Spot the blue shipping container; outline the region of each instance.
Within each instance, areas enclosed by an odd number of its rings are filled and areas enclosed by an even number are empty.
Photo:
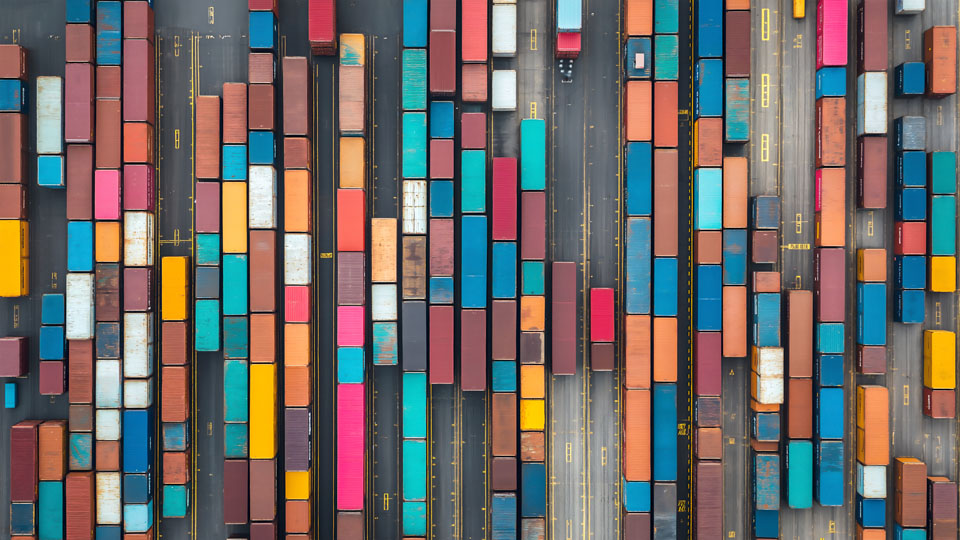
[[[454,138],[454,104],[450,101],[431,101],[430,106],[430,138]]]
[[[9,112],[18,113],[26,110],[28,92],[25,83],[17,79],[0,79],[0,112]]]
[[[42,294],[41,303],[41,324],[46,325],[62,325],[65,321],[65,300],[63,294],[53,293]]]
[[[816,78],[815,99],[819,99],[822,97],[845,97],[846,93],[846,69],[842,67],[824,67],[816,71]]]
[[[247,423],[224,423],[224,457],[228,459],[245,459],[249,457],[249,436]]]
[[[251,11],[249,14],[249,49],[272,50],[276,48],[277,38],[277,22],[274,14],[270,11]]]
[[[105,323],[97,323],[95,330],[96,355],[97,359],[120,359],[120,323],[110,322]],[[43,331],[43,327],[41,327],[41,332]]]
[[[220,259],[220,239],[219,234],[198,234],[196,237],[196,255],[197,265],[203,265],[214,266],[219,265]]]
[[[909,528],[905,529],[898,524],[894,524],[894,540],[926,540],[926,529],[914,528]]]
[[[844,327],[843,323],[819,323],[817,326],[817,352],[823,354],[843,354],[844,350]]]
[[[752,419],[751,428],[752,436],[759,441],[766,442],[775,442],[780,440],[781,427],[780,422],[780,413],[754,413]]]
[[[403,47],[427,47],[427,31],[428,27],[427,23],[428,17],[427,0],[403,0]]]
[[[722,175],[722,169],[716,168],[700,168],[695,170],[694,177],[695,186],[694,203],[694,230],[720,230],[722,226],[722,202],[723,198]]]
[[[922,62],[904,62],[895,67],[895,97],[906,97],[923,95],[925,92],[925,64]]]
[[[521,515],[523,518],[534,517],[545,517],[546,513],[546,488],[547,484],[545,463],[526,462],[521,464]]]
[[[93,22],[92,15],[93,0],[66,0],[66,23],[83,23],[88,24]]]
[[[844,374],[845,370],[844,363],[844,357],[841,355],[821,355],[815,355],[815,373],[818,385],[826,387],[842,387],[844,383]]]
[[[886,499],[866,499],[858,494],[856,496],[856,517],[857,523],[864,527],[868,527],[881,528],[885,526],[885,517]]]
[[[39,155],[37,158],[37,179],[39,187],[55,189],[61,189],[65,187],[64,164],[63,156],[59,155]]]
[[[857,283],[858,324],[857,343],[861,345],[886,345],[886,319],[887,315],[886,294],[886,283]]]
[[[453,191],[453,182],[448,180],[432,180],[429,187],[430,193],[430,217],[453,217],[454,196]]]
[[[274,134],[272,131],[250,131],[248,134],[249,156],[249,161],[251,165],[274,165],[276,156],[276,148]]]
[[[246,284],[248,277],[248,266],[247,255],[231,254],[223,254],[223,262],[223,315],[246,315],[248,311],[247,305],[248,301],[248,288],[244,286],[226,286],[230,284]]]
[[[697,58],[719,58],[723,56],[723,0],[706,0],[697,3],[697,29],[696,54]]]
[[[373,325],[373,365],[397,365],[398,361],[398,326],[396,322],[375,322]]]
[[[560,32],[580,32],[582,24],[582,0],[557,0],[557,9],[556,14],[557,30]]]
[[[125,409],[123,413],[122,436],[123,472],[128,473],[145,473],[150,472],[153,452],[152,441],[153,430],[152,426],[153,420],[152,410],[146,409]]]
[[[128,503],[145,504],[149,501],[152,495],[152,483],[149,474],[123,474],[123,500]]]
[[[651,220],[647,218],[628,218],[626,228],[626,293],[626,314],[649,314],[651,301],[650,287],[651,277]]]
[[[696,62],[694,87],[695,93],[695,118],[706,117],[720,117],[723,113],[723,88],[724,82],[723,61],[719,59],[707,59]]]
[[[364,382],[364,349],[359,347],[341,347],[337,349],[338,370],[337,370],[339,384],[360,384]]]
[[[149,531],[153,525],[153,503],[151,501],[146,504],[123,504],[123,525],[125,533],[140,533]]]
[[[722,265],[698,265],[696,269],[696,331],[722,331]]]
[[[754,229],[777,229],[780,225],[780,198],[776,196],[768,196],[756,196],[751,200],[752,224]]]
[[[87,471],[93,468],[93,433],[85,433],[71,432],[69,436],[69,465],[71,471]]]
[[[844,418],[845,414],[844,389],[832,387],[821,387],[816,392],[816,434],[821,439],[831,439],[842,440],[844,432]]]
[[[651,488],[649,482],[631,481],[622,480],[623,498],[623,506],[625,511],[630,512],[651,512]]]
[[[246,360],[228,360],[223,362],[224,412],[224,422],[247,422],[249,418],[249,366]]]
[[[676,384],[654,384],[653,394],[653,480],[660,482],[675,482],[677,478],[677,389]]]
[[[40,481],[38,487],[38,511],[36,516],[38,528],[38,540],[62,540],[64,536],[64,486],[62,481]]]
[[[745,142],[749,140],[750,102],[750,83],[748,78],[726,78],[725,83],[725,120],[724,125],[726,142]]]
[[[244,359],[249,358],[249,337],[247,321],[246,317],[231,316],[233,317],[223,317],[223,347],[225,359]]]
[[[492,386],[494,392],[516,392],[517,386],[517,370],[515,361],[493,361],[491,369]]]
[[[512,493],[494,493],[492,497],[491,514],[492,540],[517,540],[517,504],[516,495]]]
[[[908,187],[925,187],[927,174],[926,171],[926,156],[924,152],[920,151],[902,151],[896,153],[897,188]]]
[[[487,286],[487,216],[463,216],[461,223],[461,308],[486,308]]]
[[[492,297],[498,299],[508,299],[516,297],[517,284],[517,244],[513,242],[494,242],[492,253]]]
[[[653,48],[650,38],[629,38],[624,45],[624,65],[627,78],[632,79],[649,79],[651,76],[651,66],[653,63]]]
[[[425,440],[415,440],[407,439],[402,441],[402,488],[404,501],[425,501],[427,484],[427,444]]]
[[[12,382],[6,382],[4,385],[4,409],[12,409],[16,408],[17,404],[17,390],[16,383]]]
[[[403,522],[402,531],[403,535],[416,536],[425,536],[427,528],[426,523],[426,507],[425,502],[403,502],[402,518]]]
[[[39,333],[39,356],[40,360],[64,360],[64,326],[41,326]]]
[[[122,531],[120,526],[97,526],[95,536],[96,540],[121,540],[122,536]]]
[[[427,416],[426,395],[426,372],[403,372],[402,402],[403,406],[402,415],[402,438],[426,438],[426,420]]]
[[[94,245],[93,241],[94,227],[92,221],[69,221],[67,224],[67,270],[71,272],[92,272],[94,268]]]
[[[723,272],[723,285],[746,285],[747,273],[747,229],[724,229],[722,236],[723,246],[722,250]]]
[[[910,150],[921,151],[925,150],[926,132],[926,120],[924,116],[902,116],[895,119],[894,123],[895,145],[895,149],[899,151],[908,151]]]
[[[163,451],[185,451],[189,443],[188,431],[185,423],[165,423],[162,425]]]
[[[923,324],[925,316],[925,290],[918,290],[911,289],[907,290],[900,290],[895,294],[896,306],[896,313],[895,318],[897,322],[908,324]]]
[[[956,156],[955,152],[949,151],[928,152],[928,172],[930,183],[931,192],[933,195],[956,194],[956,179],[957,171]]]
[[[925,289],[926,285],[926,257],[922,256],[895,256],[894,260],[896,287],[902,289]]]
[[[926,219],[926,188],[904,188],[896,190],[896,221],[922,221]]]
[[[16,535],[33,535],[35,531],[35,509],[33,503],[16,502],[11,503],[10,516],[10,533]]]
[[[435,276],[429,278],[430,296],[430,304],[452,304],[454,300],[454,278],[450,276]]]
[[[930,198],[930,217],[928,227],[928,240],[929,244],[928,253],[934,256],[956,256],[956,198],[952,195],[935,195]]]
[[[677,315],[677,302],[678,294],[677,290],[678,262],[676,258],[655,258],[654,262],[653,311],[654,316],[667,316],[672,317]]]
[[[96,64],[101,65],[121,65],[122,10],[120,1],[98,1],[96,8],[97,23],[96,34]]]
[[[246,145],[224,145],[222,148],[222,176],[223,180],[247,180],[247,154]]]
[[[751,472],[753,489],[754,507],[761,510],[778,510],[780,506],[780,455],[753,453],[753,468]]]
[[[758,538],[777,538],[779,535],[779,510],[763,510],[757,509],[754,511],[753,522],[754,536]]]
[[[652,212],[652,145],[648,142],[630,142],[625,145],[625,156],[624,165],[626,180],[626,210],[628,216],[650,216]]]

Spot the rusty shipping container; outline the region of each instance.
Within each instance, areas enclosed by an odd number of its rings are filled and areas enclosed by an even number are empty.
[[[9,501],[14,502],[34,502],[37,497],[38,467],[38,427],[41,422],[36,420],[26,420],[13,425],[10,429],[10,448]]]
[[[222,84],[223,102],[222,136],[224,144],[247,144],[247,87],[246,83],[231,82]]]
[[[120,297],[120,268],[118,264],[102,263],[95,266],[95,312],[97,322],[109,322],[120,321],[121,306]]]
[[[98,99],[96,103],[96,139],[95,152],[96,158],[95,163],[97,169],[119,169],[122,162],[121,154],[123,149],[121,135],[122,131],[122,109],[120,100],[112,100]],[[215,152],[219,155],[218,147]]]
[[[857,9],[858,17],[857,40],[858,52],[858,73],[869,71],[886,71],[888,66],[888,23],[887,19],[888,5],[887,0],[860,0]]]
[[[66,477],[64,488],[65,509],[64,510],[65,540],[92,540],[95,524],[95,473],[91,471],[85,472],[71,472]]]
[[[642,481],[646,482],[651,480],[651,399],[650,390],[628,390],[624,392],[623,431],[622,453],[624,478],[628,481]]]
[[[365,113],[366,96],[365,79],[365,66],[339,65],[339,129],[341,134],[363,135],[365,131],[366,118]]]
[[[248,80],[250,84],[273,84],[275,78],[276,64],[273,52],[250,52],[248,55]]]
[[[161,422],[185,422],[189,416],[189,402],[188,387],[190,383],[188,366],[184,365],[162,366],[161,373]]]
[[[426,236],[417,236],[403,235],[402,240],[402,296],[405,300],[426,298],[427,272],[427,251]]]
[[[933,26],[925,31],[923,35],[924,59],[926,66],[926,96],[931,97],[942,97],[956,92],[957,80],[956,66],[957,60],[956,26]]]
[[[430,276],[453,276],[455,255],[454,248],[454,221],[450,219],[429,219],[429,249],[430,263],[429,272]]]
[[[786,415],[787,437],[791,439],[810,439],[813,435],[813,379],[807,378],[787,378]]]
[[[94,79],[94,69],[91,64],[83,63],[72,63],[65,66],[64,98],[64,140],[68,143],[88,143],[93,142],[95,122],[94,94],[95,90]]]
[[[517,446],[517,398],[515,393],[493,393],[491,407],[491,429],[492,451],[493,456],[516,456]]]
[[[865,136],[858,139],[857,173],[858,185],[858,204],[860,208],[875,209],[886,208],[887,185],[887,137]]]
[[[301,169],[312,170],[312,151],[310,139],[303,137],[285,137],[283,142],[284,168],[288,170],[291,169]]]
[[[842,97],[824,97],[817,100],[815,104],[816,125],[815,154],[817,167],[841,167],[845,166],[846,130],[846,100]]]
[[[276,310],[276,296],[277,282],[276,278],[277,256],[276,249],[277,233],[272,230],[249,230],[250,250],[249,262],[250,266],[249,279],[249,298],[250,310],[256,312],[272,312]]]
[[[163,365],[185,365],[187,362],[188,340],[188,330],[187,323],[179,321],[162,322],[161,333],[161,361]]]
[[[942,540],[953,539],[957,534],[957,524],[958,502],[957,484],[944,477],[927,477],[927,498],[928,514],[927,518],[928,540]]]
[[[197,178],[208,179],[218,179],[220,175],[220,96],[198,96],[196,100],[195,149],[195,173]],[[99,143],[97,147],[99,152]]]
[[[68,440],[66,420],[46,420],[38,427],[38,447],[39,451],[38,476],[38,481],[62,481],[67,471],[67,446]]]
[[[787,295],[787,347],[788,377],[813,377],[813,292],[806,290],[788,290]]]
[[[310,101],[309,92],[311,88],[311,81],[309,63],[306,57],[284,57],[282,61],[283,89],[282,105],[283,109],[283,127],[284,135],[297,135],[306,136],[310,134],[310,125],[312,118],[310,111]]]
[[[696,120],[694,128],[694,167],[722,167],[723,136],[723,118],[707,118],[703,117]]]
[[[70,340],[68,344],[68,356],[69,360],[68,367],[68,397],[71,404],[85,404],[93,402],[94,394],[93,384],[94,379],[93,340]]]

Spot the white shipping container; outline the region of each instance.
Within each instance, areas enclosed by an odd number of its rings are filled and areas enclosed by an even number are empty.
[[[921,13],[925,8],[925,0],[896,0],[895,13],[898,15],[904,15]]]
[[[783,377],[784,373],[784,353],[783,348],[777,347],[758,347],[754,349],[755,360],[754,358],[752,369],[762,377]]]
[[[277,227],[277,170],[272,166],[257,165],[249,167],[248,176],[248,186],[249,208],[248,212],[249,228],[254,229],[272,229]]]
[[[494,70],[492,76],[492,109],[495,111],[512,111],[516,110],[517,97],[516,80],[516,70]]]
[[[121,391],[121,361],[109,359],[98,359],[95,365],[95,406],[98,408],[119,408],[123,405]]]
[[[754,373],[750,375],[757,378],[756,386],[757,388],[757,402],[763,404],[782,404],[784,400],[784,382],[783,377],[762,377]]]
[[[371,287],[371,315],[373,321],[393,321],[397,320],[397,288],[396,284],[373,284]]]
[[[121,428],[121,418],[119,409],[96,409],[95,416],[95,439],[99,441],[116,441],[120,440]]]
[[[121,474],[118,472],[96,472],[96,523],[99,525],[117,525],[121,524]]]
[[[62,104],[63,100],[63,86],[61,77],[53,76],[41,76],[36,79],[37,91],[37,136],[36,153],[41,154],[59,154],[63,152],[62,144],[63,134],[62,130],[63,114]]]
[[[492,12],[491,39],[493,56],[498,57],[515,57],[517,50],[517,8],[516,4],[493,5]]]
[[[417,234],[422,235],[427,233],[427,180],[403,180],[402,234]]]
[[[90,273],[68,273],[66,279],[66,290],[65,301],[66,305],[65,320],[65,337],[69,340],[84,340],[93,339],[95,330],[95,294],[94,275]]]
[[[145,378],[151,376],[153,372],[153,338],[154,322],[152,313],[128,312],[123,314],[123,373],[125,378]]]
[[[875,465],[869,466],[857,462],[857,493],[866,498],[886,498],[887,494],[887,489],[886,485],[887,479],[885,466],[879,466]]]
[[[284,285],[311,285],[311,238],[309,234],[284,234]]]
[[[124,238],[124,266],[154,266],[154,253],[155,223],[153,214],[148,212],[124,212],[124,224],[123,228]]]
[[[126,379],[123,383],[124,408],[143,409],[150,407],[153,403],[153,382],[151,377],[146,379]]]
[[[884,135],[887,131],[887,72],[867,72],[857,76],[857,135]]]

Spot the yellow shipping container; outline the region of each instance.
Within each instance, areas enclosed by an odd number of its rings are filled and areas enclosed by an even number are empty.
[[[520,369],[521,381],[521,398],[545,398],[545,374],[543,365],[521,365]]]
[[[955,333],[942,330],[924,330],[924,386],[933,389],[956,389],[956,371],[955,364],[956,360]]]
[[[542,296],[521,296],[521,303],[520,307],[521,311],[520,331],[545,331],[545,298]]]
[[[340,56],[341,64],[350,65],[365,65],[365,34],[344,33],[340,35]]]
[[[188,256],[168,256],[161,259],[161,277],[162,281],[161,294],[161,319],[167,321],[179,321],[188,319],[188,298],[187,291],[189,264]]]
[[[545,427],[545,401],[542,399],[520,399],[520,427],[521,431],[544,431]]]
[[[340,137],[339,150],[340,165],[339,188],[365,188],[365,169],[366,165],[365,154],[365,140],[361,137]]]
[[[309,500],[311,493],[311,473],[309,469],[308,471],[285,471],[285,498],[288,500]]]
[[[376,282],[392,283],[397,281],[397,218],[373,218],[371,222],[371,281]]]
[[[247,226],[248,222],[247,215],[247,184],[243,182],[223,182],[222,187],[222,249],[224,253],[247,253]]]
[[[250,459],[272,459],[276,456],[277,450],[276,416],[277,404],[277,381],[276,364],[265,364],[258,363],[250,365],[249,400],[249,449]]]
[[[29,254],[29,223],[24,220],[0,220],[0,297],[15,297],[24,296],[29,293],[29,266],[27,258]]]
[[[954,292],[956,289],[956,258],[952,256],[934,256],[929,258],[929,280],[931,292]]]
[[[120,222],[116,221],[99,221],[95,223],[95,260],[99,263],[113,263],[120,262],[122,257],[121,252],[122,239]]]

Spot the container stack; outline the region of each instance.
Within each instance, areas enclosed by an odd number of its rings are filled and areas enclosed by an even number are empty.
[[[556,58],[569,59],[576,59],[579,55],[581,48],[582,10],[582,0],[558,0],[556,16],[556,43],[555,54]]]
[[[734,2],[726,2],[725,8],[724,59],[724,94],[725,110],[724,141],[730,143],[743,143],[749,141],[750,127],[750,78],[751,24],[749,0],[741,0]]]
[[[339,378],[352,366],[353,374],[344,379],[360,382],[347,382],[338,378],[337,395],[336,502],[338,529],[361,531],[364,521],[366,401],[363,371],[356,366],[364,363],[366,313],[363,271],[365,267],[364,255],[366,247],[366,149],[365,141],[366,113],[366,42],[364,34],[341,34],[339,62],[339,125],[341,164],[336,200],[336,254],[338,287],[336,325],[336,338]],[[418,323],[411,321],[413,328],[425,328],[425,313]],[[291,498],[291,473],[287,472],[287,495]],[[309,235],[301,235],[307,238],[305,264],[309,265]],[[291,288],[287,279],[288,303],[286,320],[290,321],[289,294]],[[343,159],[345,150],[354,154],[352,163]],[[426,437],[425,409],[422,418],[424,429],[421,439]],[[289,278],[290,257],[288,253],[286,260]],[[426,510],[422,514],[424,536]],[[425,117],[421,134],[425,139]],[[425,365],[425,351],[421,356]]]
[[[927,526],[926,535],[927,540],[945,540],[953,538],[957,530],[958,499],[957,488],[957,483],[951,481],[945,477],[935,477],[929,476],[926,478],[927,511],[926,522]]]
[[[56,76],[40,76],[36,78],[37,120],[37,137],[36,141],[37,157],[37,183],[40,188],[64,189],[66,183],[63,150],[64,131],[63,126],[63,78]],[[10,83],[2,98],[7,104],[3,106],[5,111],[24,111],[26,107],[26,88],[20,80],[6,79]],[[73,74],[74,69],[66,69],[66,73]],[[92,79],[84,82],[92,86]],[[78,128],[73,124],[72,129]]]
[[[856,440],[857,444],[856,485],[856,510],[857,529],[884,528],[886,524],[887,468],[889,461],[889,442],[890,438],[889,421],[889,397],[887,388],[883,386],[867,385],[857,385],[857,399]]]
[[[896,120],[895,127],[897,134],[895,142],[897,153],[896,219],[895,228],[895,278],[896,322],[908,324],[919,324],[925,321],[925,292],[927,276],[926,240],[927,196],[927,162],[925,154],[925,117],[901,117]]]
[[[899,457],[895,459],[893,479],[895,484],[894,505],[894,528],[895,538],[906,540],[921,540],[927,538],[924,528],[927,524],[926,516],[927,508],[927,469],[926,464],[916,458],[910,457]]]
[[[0,253],[4,254],[0,262],[0,297],[18,297],[29,293],[28,237],[26,169],[27,115],[25,110],[27,70],[27,50],[18,45],[5,44],[0,46],[0,102],[0,154],[3,158],[0,162]]]
[[[162,485],[161,491],[162,517],[167,518],[186,518],[188,506],[188,493],[191,479],[190,444],[187,434],[190,430],[190,420],[191,360],[189,334],[189,321],[191,312],[189,288],[191,267],[189,257],[166,256],[161,258],[160,271],[161,290],[160,295],[160,380],[161,387],[160,414],[162,445],[160,480]]]
[[[886,45],[888,37],[887,4],[884,0],[860,0],[857,10],[858,61],[857,66],[857,165],[858,207],[864,209],[881,209],[887,207],[887,114],[888,108],[887,81],[888,49]],[[843,79],[846,70],[826,66],[823,71],[833,70],[831,76]],[[845,86],[839,81],[834,81],[832,85],[839,89]]]
[[[330,56],[334,55],[337,47],[336,18],[336,0],[309,0],[308,7],[308,37],[312,54],[317,55]],[[250,0],[251,5],[256,2],[261,4],[264,0]],[[274,0],[265,0],[269,2]]]
[[[957,381],[955,361],[956,357],[956,336],[954,332],[943,330],[923,330],[923,413],[927,416],[933,418],[954,418],[956,414],[955,405],[955,396]]]
[[[787,333],[786,337],[785,358],[787,362],[785,408],[785,416],[781,421],[786,423],[786,471],[784,478],[788,507],[799,509],[811,508],[813,503],[813,463],[814,459],[813,430],[813,397],[814,373],[813,350],[813,314],[814,294],[808,290],[790,290],[785,292],[787,305],[786,312]],[[755,274],[754,281],[755,290],[760,288],[760,279]],[[843,368],[843,364],[834,362],[833,366]],[[841,383],[843,374],[843,369],[839,374]]]
[[[929,283],[927,290],[931,293],[953,293],[956,288],[956,218],[957,164],[956,153],[952,151],[935,151],[927,153],[927,172],[929,176],[928,229],[929,243],[928,247]]]
[[[36,511],[38,498],[38,462],[39,458],[38,443],[38,432],[41,421],[35,420],[24,420],[10,427],[10,459],[9,466],[10,492],[10,535],[37,535]]]

